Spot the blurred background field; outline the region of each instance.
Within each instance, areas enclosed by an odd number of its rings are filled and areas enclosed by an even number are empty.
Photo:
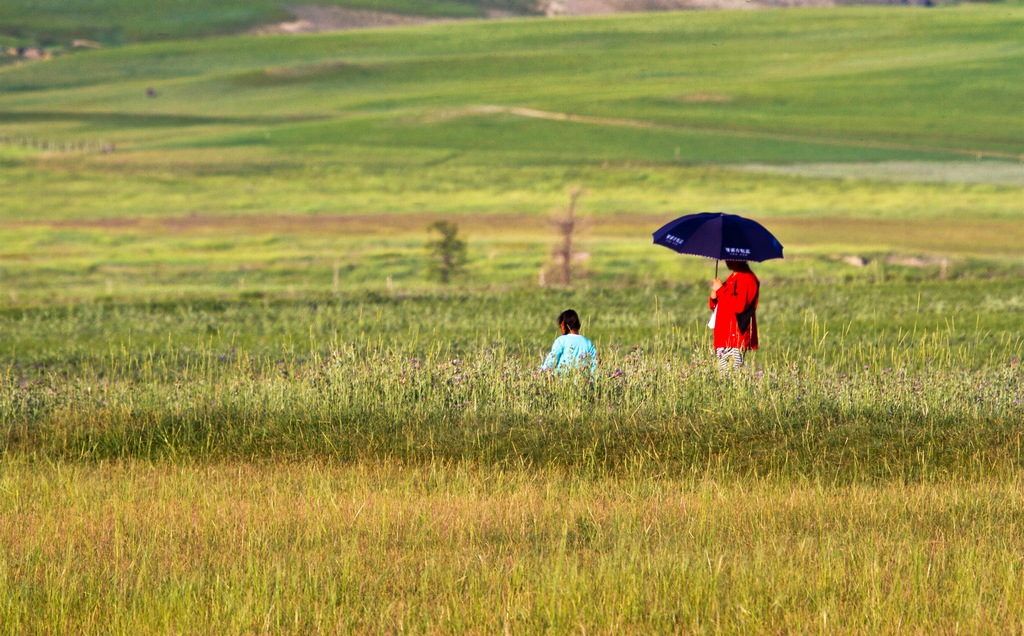
[[[417,261],[427,225],[437,217],[458,221],[471,245],[469,286],[534,284],[554,238],[549,216],[565,207],[570,188],[583,188],[579,211],[588,221],[581,243],[593,281],[676,279],[697,277],[694,266],[645,245],[651,232],[668,219],[689,211],[720,210],[753,216],[777,230],[790,256],[833,261],[846,256],[945,259],[983,258],[1011,272],[1019,252],[1024,126],[1019,12],[1014,6],[967,6],[931,11],[904,8],[655,14],[564,20],[507,20],[308,36],[254,36],[183,40],[83,52],[0,72],[0,153],[5,235],[0,302],[15,304],[40,296],[69,300],[106,295],[261,292],[333,290],[336,268],[340,287],[429,286]],[[800,273],[829,267],[793,260],[771,270]]]
[[[45,1],[13,0],[0,7],[0,33],[12,40],[26,44],[67,45],[76,40],[88,40],[104,45],[119,45],[153,40],[186,39],[241,31],[271,23],[293,19],[294,7],[277,0],[240,1],[230,0],[213,6],[191,7],[174,0],[159,0],[141,4],[132,0],[66,1]],[[412,0],[329,0],[309,3],[304,6],[375,11],[436,18],[480,18],[495,10],[527,14],[536,13],[536,4],[527,0],[430,0],[422,3]]]

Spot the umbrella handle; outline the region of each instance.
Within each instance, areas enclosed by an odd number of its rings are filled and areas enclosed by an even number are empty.
[[[718,278],[719,263],[719,259],[716,259],[715,278]]]

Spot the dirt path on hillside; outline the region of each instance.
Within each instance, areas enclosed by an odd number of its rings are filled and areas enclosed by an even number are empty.
[[[256,28],[251,33],[272,35],[314,33],[372,28],[411,26],[446,21],[415,16],[408,16],[368,10],[356,10],[332,6],[295,6],[288,10],[295,16],[294,20]]]
[[[838,4],[848,4],[852,0],[538,0],[538,12],[549,17],[594,15],[624,13],[711,9],[749,9],[803,6],[832,6]],[[377,11],[351,9],[334,6],[296,5],[288,10],[294,15],[294,20],[258,27],[250,32],[257,34],[292,34],[313,33],[359,29],[410,26],[451,22],[456,20],[403,15]],[[903,3],[905,0],[859,0],[860,3],[891,4]],[[493,18],[513,17],[509,13],[498,11],[489,11],[486,17]]]
[[[548,17],[611,14],[629,12],[649,12],[706,9],[751,9],[768,7],[817,5],[824,6],[833,4],[832,0],[548,0],[544,6],[544,12]]]
[[[41,228],[60,230],[94,230],[168,236],[305,235],[336,236],[419,236],[425,233],[428,225],[436,220],[452,220],[452,215],[385,213],[376,214],[320,215],[255,213],[250,215],[210,214],[195,213],[172,217],[130,217],[75,219],[0,220],[0,229]],[[499,235],[508,237],[541,235],[551,230],[547,217],[508,213],[457,216],[460,229],[472,235],[485,236]],[[605,236],[620,236],[631,230],[645,237],[648,227],[659,227],[664,221],[663,215],[623,213],[589,217],[587,221],[588,233]]]
[[[1024,156],[1016,154],[996,151],[866,140],[853,140],[811,135],[801,135],[776,132],[674,125],[641,120],[590,116],[546,111],[520,107],[489,105],[441,111],[430,117],[431,122],[470,116],[504,114],[527,118],[619,127],[662,130],[678,132],[711,133],[731,136],[849,147],[939,153],[969,157],[978,160],[987,158],[1020,161],[1024,161]],[[685,98],[689,101],[729,101],[728,95],[698,93]]]

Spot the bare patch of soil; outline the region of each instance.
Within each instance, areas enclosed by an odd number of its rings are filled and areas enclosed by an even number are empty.
[[[732,101],[732,97],[728,95],[717,93],[695,93],[685,95],[680,98],[684,103],[727,103]]]
[[[752,9],[863,4],[929,4],[932,0],[542,0],[541,5],[544,14],[550,17],[557,16],[573,16],[603,14],[712,9]]]
[[[669,11],[696,8],[701,8],[709,2],[720,2],[730,4],[746,4],[745,0],[548,0],[544,4],[544,14],[550,17],[609,14],[632,12]]]
[[[537,0],[538,12],[549,17],[692,10],[739,9],[752,9],[859,4],[930,4],[932,0]],[[397,27],[456,21],[453,19],[403,15],[377,11],[351,9],[334,6],[299,5],[290,8],[295,20],[258,27],[250,32],[257,34],[300,34],[372,28]],[[509,12],[488,11],[487,18],[501,18],[514,17]]]
[[[751,172],[792,175],[815,178],[877,180],[895,182],[990,184],[1005,186],[1024,186],[1024,156],[984,151],[962,150],[961,154],[973,154],[979,157],[995,157],[1016,161],[947,161],[943,162],[901,161],[850,163],[809,163],[790,165],[748,164],[737,168]]]
[[[182,216],[158,218],[128,217],[88,219],[12,220],[0,222],[0,228],[34,227],[67,230],[99,230],[107,232],[148,233],[164,236],[316,235],[355,236],[417,236],[425,233],[428,225],[437,220],[451,220],[450,216],[424,214],[301,215],[269,214],[237,215],[210,215],[194,213]],[[548,231],[550,226],[545,218],[508,213],[457,217],[457,224],[466,232],[480,236],[530,236]],[[664,222],[662,215],[622,214],[587,217],[588,232],[598,235],[616,236],[631,233],[647,237],[647,227],[656,227]]]
[[[293,7],[289,10],[294,16],[296,20],[258,27],[251,32],[257,34],[269,34],[273,35],[311,33],[360,29],[406,26],[452,21],[414,16],[401,15],[375,11],[350,9],[333,6],[315,6],[305,5]]]

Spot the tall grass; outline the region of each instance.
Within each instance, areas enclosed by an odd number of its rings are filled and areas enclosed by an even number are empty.
[[[5,633],[78,631],[150,633],[471,632],[635,633],[698,632],[894,633],[902,631],[943,632],[954,626],[971,633],[1020,630],[1020,521],[1024,508],[1019,474],[969,480],[946,476],[925,482],[839,485],[813,480],[769,480],[723,476],[712,465],[690,472],[592,477],[558,468],[522,470],[435,461],[418,467],[378,461],[341,466],[328,462],[186,463],[108,462],[81,464],[18,461],[0,464],[0,621]]]
[[[916,478],[933,474],[973,474],[1018,467],[1022,459],[1019,420],[1024,392],[1018,363],[1000,359],[995,368],[971,373],[953,369],[964,350],[935,348],[924,341],[918,350],[855,359],[866,368],[849,374],[808,360],[759,368],[720,381],[710,360],[680,362],[636,352],[606,356],[597,378],[552,378],[532,370],[533,365],[498,350],[463,358],[438,350],[418,359],[393,348],[348,347],[308,363],[256,361],[243,357],[223,362],[231,371],[220,371],[208,356],[176,372],[176,381],[156,381],[151,362],[134,363],[114,357],[116,381],[76,379],[19,384],[8,375],[1,392],[5,452],[70,459],[195,457],[199,458],[322,457],[345,461],[389,460],[418,463],[439,459],[511,466],[523,464],[603,471],[644,464],[652,470],[688,471],[711,463],[743,474],[820,476],[841,481],[878,477]],[[932,362],[913,368],[912,359],[927,352]],[[1020,341],[1007,353],[1020,359]]]
[[[381,460],[421,463],[439,460],[505,465],[557,466],[604,473],[642,464],[657,472],[720,464],[739,474],[824,476],[839,480],[982,473],[1016,467],[1021,461],[1019,419],[1024,391],[1019,375],[1024,342],[1013,330],[990,328],[1005,321],[1006,308],[964,326],[940,315],[954,297],[934,298],[923,306],[890,304],[887,314],[857,315],[874,302],[866,296],[849,306],[839,325],[810,308],[798,309],[806,291],[778,287],[776,303],[792,314],[764,311],[765,346],[742,372],[720,378],[709,352],[710,343],[697,309],[691,326],[680,325],[676,313],[641,306],[627,289],[575,298],[595,308],[590,329],[601,350],[600,370],[592,376],[553,377],[537,370],[551,326],[518,324],[537,305],[551,302],[548,291],[504,299],[511,309],[505,317],[489,298],[381,300],[337,307],[267,306],[268,315],[257,318],[258,304],[232,318],[249,321],[249,337],[212,331],[179,344],[159,327],[140,328],[159,314],[113,312],[138,322],[139,332],[109,337],[106,345],[52,350],[36,342],[37,355],[19,355],[3,373],[0,395],[4,447],[8,453],[68,459],[325,457],[347,462]],[[78,313],[81,324],[67,327],[85,333],[88,320],[108,325],[112,312]],[[289,333],[276,327],[302,314],[312,317]],[[195,324],[217,322],[217,317],[180,314]]]

